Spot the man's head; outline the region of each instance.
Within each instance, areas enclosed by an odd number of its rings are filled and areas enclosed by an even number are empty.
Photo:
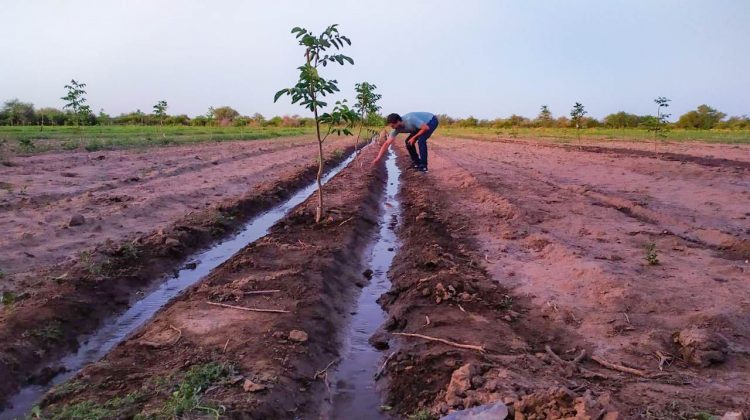
[[[400,115],[396,113],[390,113],[386,118],[386,122],[391,128],[395,129],[400,127],[403,123],[402,119]]]

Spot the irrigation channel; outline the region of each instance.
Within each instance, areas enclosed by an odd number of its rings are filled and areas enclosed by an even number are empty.
[[[331,417],[337,419],[382,419],[389,418],[380,412],[381,396],[376,386],[378,373],[386,355],[369,344],[368,340],[386,319],[386,314],[376,300],[391,288],[388,272],[398,247],[396,232],[401,211],[400,203],[398,199],[400,171],[396,164],[396,157],[394,151],[390,149],[386,163],[387,183],[379,220],[379,231],[372,244],[366,249],[369,256],[365,258],[366,265],[373,273],[369,283],[362,291],[357,301],[357,305],[345,338],[344,348],[341,361],[333,373]]]
[[[184,290],[206,276],[215,268],[246,246],[266,235],[269,229],[292,209],[304,201],[317,190],[317,182],[313,182],[287,200],[246,223],[237,235],[189,258],[198,262],[194,269],[185,268],[180,270],[175,277],[169,279],[134,304],[124,313],[103,324],[96,332],[84,338],[77,352],[69,354],[50,366],[58,367],[62,366],[66,370],[56,376],[46,385],[27,385],[8,401],[8,408],[0,414],[0,420],[23,418],[50,388],[67,380],[87,365],[101,359],[116,345],[127,338],[131,333],[151,319],[157,311]],[[327,172],[321,182],[325,183],[342,170],[356,157],[354,153],[338,165]]]

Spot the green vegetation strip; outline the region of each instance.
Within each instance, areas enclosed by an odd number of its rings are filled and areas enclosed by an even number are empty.
[[[88,400],[79,401],[61,406],[53,406],[43,410],[36,406],[32,412],[31,418],[70,419],[92,420],[110,418],[163,419],[182,418],[191,414],[219,418],[224,408],[203,401],[203,395],[209,387],[221,385],[236,374],[233,367],[214,362],[192,366],[177,384],[172,384],[171,378],[156,378],[153,383],[155,389],[135,391],[124,396],[118,396],[103,402],[96,402]],[[52,389],[53,396],[59,398],[69,396],[86,388],[85,384],[79,381],[73,380]],[[140,408],[155,395],[164,394],[166,390],[169,396],[160,407],[153,411],[145,412]]]
[[[598,127],[581,129],[581,139],[595,141],[618,140],[648,142],[663,141],[716,143],[735,144],[750,144],[750,130],[746,129],[738,130],[713,129],[707,130],[673,129],[665,132],[663,138],[655,139],[653,132],[640,128],[626,128],[622,129]],[[487,127],[475,128],[474,127],[440,127],[438,133],[443,136],[481,139],[504,138],[535,139],[564,143],[575,141],[577,137],[576,128],[527,128],[523,127],[498,129]]]
[[[187,144],[216,141],[251,140],[298,136],[313,133],[312,128],[300,127],[230,127],[154,126],[132,126],[48,127],[41,128],[37,126],[0,126],[0,153],[4,150],[16,153],[38,153],[50,151],[83,149],[88,151],[109,150]]]

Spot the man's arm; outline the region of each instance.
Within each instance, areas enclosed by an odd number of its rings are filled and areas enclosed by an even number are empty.
[[[394,141],[395,137],[388,135],[387,140],[383,143],[377,156],[372,162],[373,165],[377,164],[385,153],[385,152],[390,145]]]
[[[419,137],[429,131],[429,126],[426,124],[422,124],[419,129],[419,130],[415,135],[410,138],[409,142],[413,145]]]

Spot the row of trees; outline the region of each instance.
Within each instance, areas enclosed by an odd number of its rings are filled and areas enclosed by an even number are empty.
[[[600,120],[583,114],[578,119],[579,128],[593,128],[597,127],[618,128],[641,128],[650,129],[656,124],[661,124],[665,127],[691,129],[750,129],[750,118],[746,115],[726,118],[726,114],[704,104],[693,110],[681,115],[676,122],[667,122],[668,114],[662,114],[663,105],[657,105],[657,115],[640,115],[629,113],[623,111],[610,114]],[[437,115],[442,126],[504,128],[527,127],[534,128],[543,127],[576,128],[576,118],[569,116],[554,117],[547,106],[543,105],[538,115],[534,118],[529,118],[514,114],[507,118],[487,119],[479,119],[471,117],[460,119],[451,117],[445,114]]]
[[[165,100],[155,104],[153,113],[146,113],[140,110],[115,116],[111,116],[101,109],[97,115],[88,110],[84,113],[71,110],[46,107],[36,109],[32,103],[23,102],[17,99],[5,101],[0,111],[0,125],[30,125],[53,126],[98,125],[135,125],[230,126],[279,127],[314,127],[314,118],[302,118],[298,115],[275,116],[268,118],[259,113],[251,115],[242,115],[234,109],[228,106],[224,106],[215,108],[211,107],[205,114],[191,117],[185,114],[171,115],[167,113],[168,106]],[[383,119],[377,113],[369,114],[369,125],[383,125]]]

